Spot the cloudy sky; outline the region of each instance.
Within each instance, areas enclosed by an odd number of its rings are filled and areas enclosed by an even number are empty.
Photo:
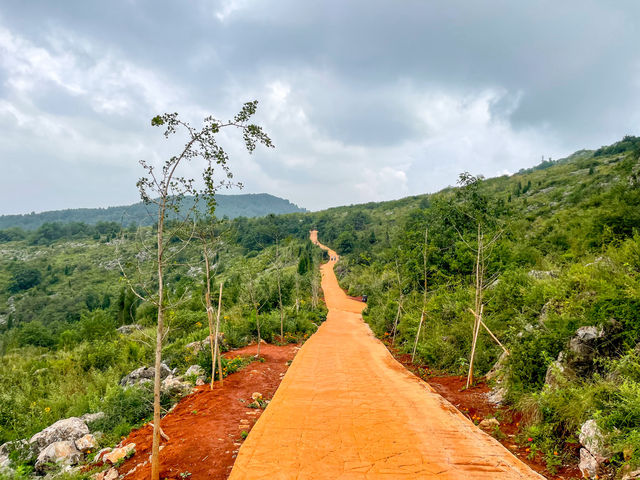
[[[159,161],[171,153],[159,131],[150,127],[151,116],[173,110],[196,124],[206,115],[229,119],[244,102],[256,98],[260,103],[256,119],[270,134],[277,148],[247,155],[233,136],[223,139],[231,155],[231,168],[247,193],[269,192],[310,209],[395,198],[437,190],[454,183],[461,170],[493,177],[539,163],[541,156],[558,158],[581,148],[594,148],[640,132],[640,3],[636,0],[540,0],[527,2],[500,0],[364,0],[315,2],[300,0],[195,0],[188,2],[150,0],[0,1],[0,214],[125,204],[137,201],[136,181],[141,172],[137,160]]]

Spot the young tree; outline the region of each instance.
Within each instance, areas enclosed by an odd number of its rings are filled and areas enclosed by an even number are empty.
[[[235,128],[240,130],[248,153],[253,152],[259,143],[272,148],[272,141],[259,125],[248,123],[257,110],[257,101],[245,103],[237,115],[231,120],[224,122],[210,116],[204,119],[203,125],[199,130],[180,118],[177,113],[169,113],[154,117],[151,122],[152,126],[164,128],[164,137],[168,138],[180,132],[186,135],[186,143],[179,153],[171,157],[159,168],[144,160],[139,161],[146,174],[136,182],[143,202],[156,208],[157,222],[153,283],[157,287],[153,293],[147,287],[145,300],[150,301],[157,307],[157,327],[155,353],[154,399],[152,462],[152,480],[158,480],[160,471],[159,455],[161,410],[160,406],[162,349],[165,333],[165,318],[168,293],[165,289],[165,271],[168,266],[172,256],[167,247],[171,235],[167,234],[167,223],[170,215],[187,218],[190,212],[184,212],[181,208],[185,195],[194,195],[196,199],[192,205],[196,206],[199,196],[205,195],[209,209],[213,210],[215,193],[219,188],[231,186],[232,173],[228,165],[229,156],[217,140],[217,136],[223,128]],[[197,160],[203,161],[202,178],[204,188],[198,188],[194,179],[182,175],[180,167]],[[222,179],[215,178],[217,173],[221,173]]]
[[[474,308],[470,309],[474,318],[471,351],[467,381],[467,388],[473,383],[474,362],[480,326],[482,326],[488,331],[493,339],[502,347],[502,345],[489,329],[483,321],[484,300],[484,291],[487,284],[495,280],[497,274],[491,277],[487,283],[486,276],[487,263],[493,247],[502,234],[502,230],[498,228],[497,220],[493,214],[488,197],[482,192],[480,188],[483,177],[477,177],[465,172],[460,174],[458,183],[461,187],[458,191],[459,209],[466,221],[467,231],[471,226],[475,231],[476,235],[475,244],[468,242],[460,230],[457,231],[465,245],[475,253],[474,276]],[[485,238],[487,230],[490,234],[489,239]]]
[[[417,331],[413,350],[412,355],[412,363],[415,359],[415,356],[418,342],[421,330],[425,317],[426,312],[427,294],[427,268],[428,246],[428,227],[425,227],[425,234],[423,250],[423,295],[422,308],[420,320]]]
[[[218,305],[218,312],[217,319],[214,327],[213,312],[213,308],[211,300],[211,289],[212,281],[211,274],[212,268],[211,263],[211,259],[214,253],[213,249],[217,239],[214,231],[215,225],[215,217],[207,219],[203,219],[197,222],[195,226],[195,236],[200,241],[205,264],[205,304],[207,315],[209,330],[209,344],[211,349],[212,363],[212,374],[210,388],[213,389],[216,366],[216,358],[218,361],[219,379],[221,384],[223,383],[223,376],[220,353],[218,344],[219,330],[219,320],[221,307],[222,291],[223,284],[220,282],[220,291]]]

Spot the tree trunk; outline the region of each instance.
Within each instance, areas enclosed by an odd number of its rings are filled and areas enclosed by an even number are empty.
[[[160,472],[160,462],[159,455],[161,423],[161,404],[160,406],[161,384],[162,346],[164,330],[164,295],[163,272],[163,234],[165,206],[163,202],[159,209],[157,237],[158,287],[158,304],[156,342],[155,358],[154,387],[153,439],[152,444],[151,480],[159,480]]]
[[[425,316],[426,312],[427,290],[427,257],[428,235],[428,226],[425,229],[425,238],[423,252],[423,276],[424,280],[423,291],[423,300],[421,316],[415,340],[412,356],[412,363],[414,362],[420,333]]]
[[[205,244],[203,247],[205,259],[206,275],[206,281],[207,283],[205,296],[207,317],[209,329],[209,342],[212,359],[212,374],[210,388],[213,389],[215,374],[215,363],[216,359],[214,345],[214,334],[215,336],[213,321],[213,308],[211,303],[210,274],[210,268],[207,248]]]
[[[215,333],[214,344],[214,353],[217,357],[219,376],[220,385],[223,386],[223,375],[221,362],[221,358],[218,339],[219,335],[220,316],[221,312],[222,295],[223,285],[221,281],[220,285],[219,296],[219,300],[217,314]],[[214,369],[215,371],[215,357],[214,359]],[[214,374],[214,370],[212,372],[212,377]]]
[[[279,299],[280,321],[281,338],[281,342],[284,342],[284,333],[283,329],[284,319],[284,315],[282,299],[281,286],[281,276],[279,260],[279,248],[277,240],[276,243],[276,260],[277,278],[277,282]]]

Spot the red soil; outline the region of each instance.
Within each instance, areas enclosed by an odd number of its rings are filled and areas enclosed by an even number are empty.
[[[563,464],[557,468],[556,472],[552,473],[547,469],[545,461],[541,454],[531,456],[529,447],[516,441],[517,435],[521,433],[522,414],[505,407],[498,407],[487,400],[487,393],[492,389],[485,381],[481,381],[466,390],[466,376],[435,375],[428,367],[411,362],[411,355],[398,353],[386,340],[384,343],[397,360],[413,373],[429,383],[435,390],[469,418],[476,423],[486,418],[500,418],[500,430],[503,434],[496,438],[515,455],[534,470],[548,479],[553,480],[563,480],[578,479],[583,478],[577,466],[579,458],[579,444],[567,444],[564,453]]]
[[[251,395],[255,392],[261,393],[264,399],[271,399],[299,346],[295,345],[277,346],[262,343],[260,354],[264,362],[255,361],[240,371],[225,378],[222,388],[217,382],[212,391],[208,384],[196,388],[196,392],[182,399],[171,412],[163,418],[162,429],[171,441],[162,441],[160,478],[182,480],[181,473],[190,472],[189,480],[208,479],[226,479],[233,465],[238,450],[243,440],[241,435],[243,431],[248,432],[260,416],[262,410],[247,407],[252,402]],[[136,454],[119,468],[119,474],[125,474],[126,480],[147,480],[150,476],[150,459],[152,439],[152,429],[148,424],[132,433],[120,444],[136,443]],[[256,355],[256,344],[225,353],[225,357]]]

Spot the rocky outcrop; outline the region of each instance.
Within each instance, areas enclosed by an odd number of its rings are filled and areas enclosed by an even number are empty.
[[[123,387],[153,382],[155,374],[155,367],[140,367],[127,375],[121,379],[120,384]],[[168,366],[163,363],[161,366],[161,378],[163,379],[174,373]]]
[[[204,369],[199,365],[191,365],[187,370],[184,376],[187,380],[193,381],[197,385],[203,385],[206,379],[206,373]]]
[[[198,353],[206,348],[210,348],[210,339],[214,336],[209,336],[203,340],[190,343],[185,346],[185,349],[193,355],[197,355]],[[218,342],[222,351],[224,351],[228,349],[224,333],[220,333],[218,336]]]
[[[494,382],[493,388],[487,395],[487,399],[492,403],[498,405],[503,403],[506,397],[507,391],[505,384],[506,368],[508,357],[508,352],[504,352],[499,358],[490,371],[486,374],[485,378],[490,381]]]
[[[80,417],[79,418],[87,424],[90,424],[105,417],[105,413],[103,412],[98,412],[94,413],[89,413],[85,414]]]
[[[610,345],[606,340],[607,335],[604,329],[596,326],[586,326],[578,328],[577,332],[570,340],[566,352],[560,352],[558,359],[550,364],[547,370],[545,378],[545,383],[548,387],[556,388],[563,383],[567,379],[571,380],[577,377],[585,377],[592,373],[595,369],[595,359],[599,355],[608,353],[607,348],[611,348],[615,345]],[[614,334],[616,330],[620,328],[618,322],[612,321],[607,326],[610,336]]]
[[[186,377],[193,376],[199,377],[205,375],[205,371],[204,368],[199,365],[191,365],[187,370],[185,374]]]
[[[119,478],[119,474],[116,468],[115,467],[98,473],[93,476],[94,480],[115,480]]]
[[[183,381],[181,377],[177,377],[170,375],[162,381],[161,387],[161,391],[174,397],[179,397],[187,395],[192,392],[192,386],[189,382]]]
[[[579,376],[584,376],[592,370],[594,360],[598,352],[598,348],[604,335],[603,329],[593,326],[585,326],[578,329],[575,335],[569,342],[569,348],[566,357],[566,365]]]
[[[579,440],[582,446],[580,450],[580,459],[579,468],[585,478],[596,478],[599,466],[610,457],[610,453],[606,446],[604,437],[595,420],[591,419],[585,422],[580,429]]]
[[[108,462],[112,464],[116,463],[120,460],[132,456],[135,452],[136,443],[131,443],[122,447],[113,449],[109,453],[105,454],[102,458],[105,463]]]
[[[44,449],[50,445],[57,442],[72,442],[90,433],[89,429],[84,421],[77,417],[71,417],[56,422],[33,436],[28,442],[38,454]]]
[[[98,446],[98,443],[94,435],[88,434],[80,438],[75,441],[75,445],[78,450],[85,454],[96,450]]]
[[[76,447],[73,441],[59,441],[52,443],[42,450],[38,456],[35,466],[36,471],[43,473],[52,468],[52,466],[65,465],[70,466],[78,463],[82,460],[83,455]]]
[[[558,276],[557,272],[551,271],[534,270],[530,270],[528,273],[529,278],[530,277],[538,280],[550,278],[555,278]]]
[[[130,334],[143,328],[141,325],[137,324],[131,324],[129,325],[124,325],[118,328],[117,327],[117,332],[121,334],[126,335]]]

